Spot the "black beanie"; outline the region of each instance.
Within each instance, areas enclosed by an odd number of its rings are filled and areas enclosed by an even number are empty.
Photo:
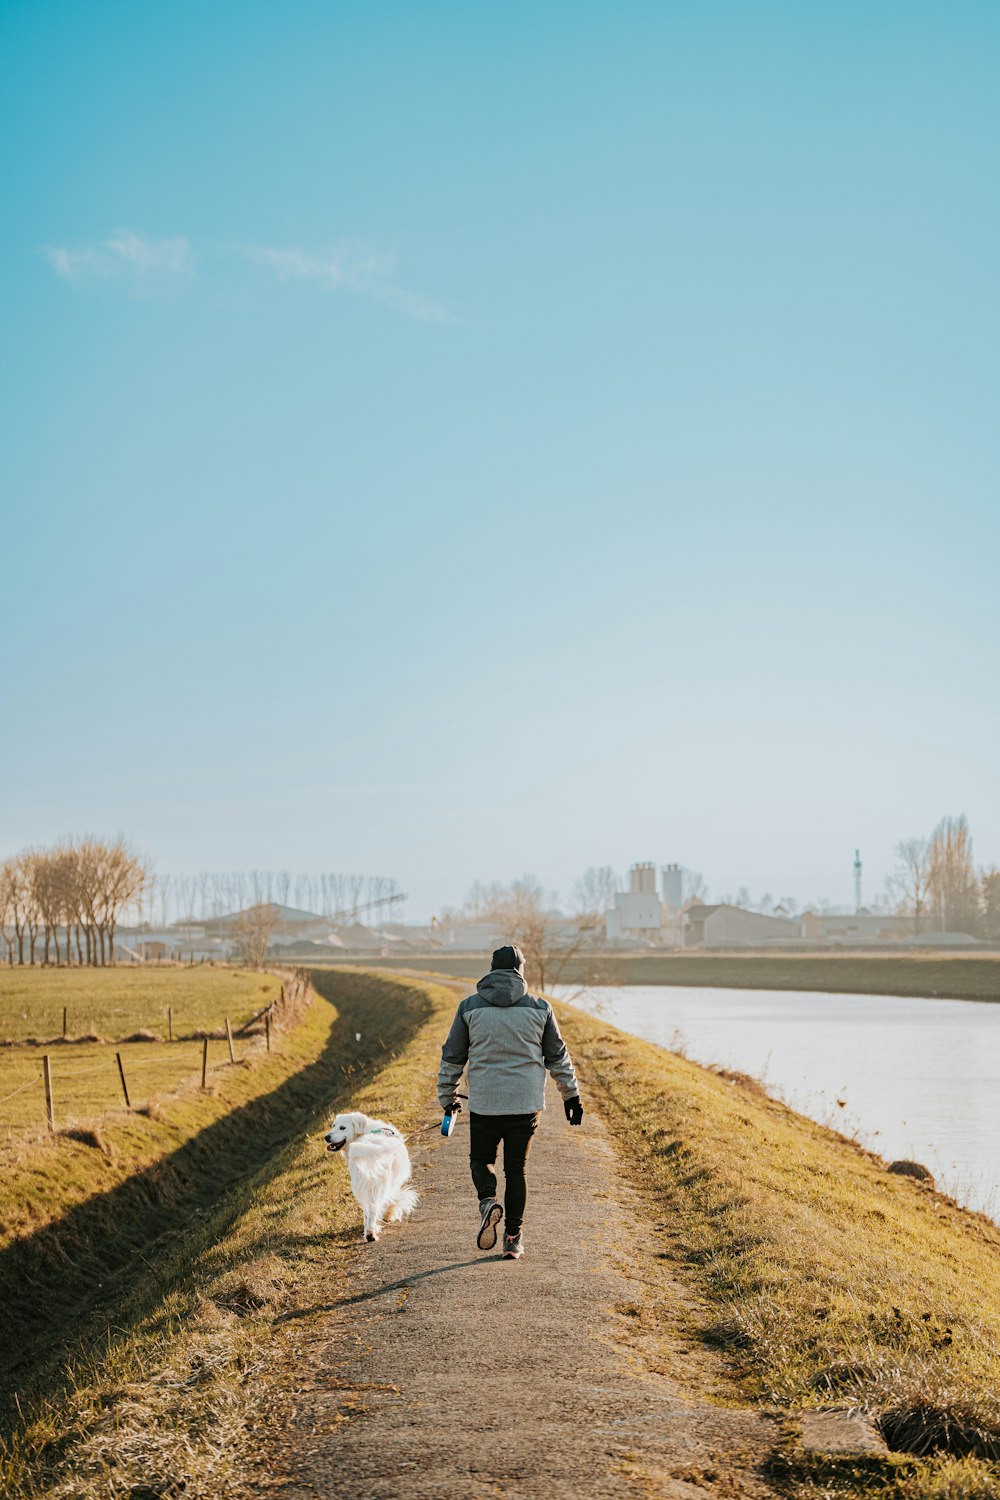
[[[513,970],[523,974],[524,962],[524,955],[517,945],[507,945],[499,948],[493,952],[491,970]]]

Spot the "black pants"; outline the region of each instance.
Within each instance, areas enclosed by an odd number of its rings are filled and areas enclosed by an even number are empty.
[[[470,1113],[470,1161],[472,1177],[480,1200],[497,1195],[497,1180],[494,1169],[501,1140],[504,1147],[503,1164],[505,1179],[505,1233],[513,1237],[520,1232],[526,1201],[525,1165],[532,1138],[538,1126],[539,1113],[492,1115]]]

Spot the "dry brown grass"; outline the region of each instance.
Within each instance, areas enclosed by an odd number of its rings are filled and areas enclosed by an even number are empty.
[[[622,1149],[622,1159],[659,1227],[663,1256],[704,1298],[697,1336],[722,1350],[746,1397],[790,1409],[828,1405],[858,1406],[874,1413],[891,1444],[912,1454],[967,1457],[977,1484],[1000,1481],[1000,1227],[962,1210],[921,1182],[889,1174],[879,1159],[770,1099],[757,1083],[703,1068],[563,1005],[559,1010],[565,1033],[594,1102]]]
[[[456,998],[449,992],[355,973],[316,978],[329,997],[312,1008],[352,1039],[361,1030],[364,1042],[313,1099],[311,1124],[291,1141],[248,1169],[213,1210],[166,1235],[145,1253],[152,1270],[124,1289],[104,1338],[68,1358],[68,1379],[37,1400],[7,1439],[0,1462],[0,1483],[11,1500],[49,1496],[64,1500],[139,1500],[166,1497],[206,1500],[242,1492],[256,1432],[268,1421],[275,1387],[295,1388],[301,1341],[312,1336],[313,1317],[281,1321],[291,1293],[315,1303],[318,1318],[339,1286],[339,1250],[357,1237],[357,1213],[344,1170],[335,1167],[323,1149],[320,1129],[338,1108],[358,1108],[386,1114],[405,1128],[425,1122],[443,1026]]]

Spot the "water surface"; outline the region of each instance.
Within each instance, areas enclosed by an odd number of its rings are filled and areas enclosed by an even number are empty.
[[[811,992],[739,990],[673,986],[597,987],[581,991],[559,985],[554,992],[639,1037],[684,1052],[698,1062],[719,1064],[760,1077],[771,1092],[801,1112],[856,1137],[888,1160],[906,1157],[922,1162],[933,1172],[939,1186],[965,1204],[1000,1218],[1000,1004]]]

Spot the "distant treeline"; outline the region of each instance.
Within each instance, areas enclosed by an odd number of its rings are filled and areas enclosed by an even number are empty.
[[[35,964],[40,954],[41,961],[99,966],[114,962],[115,931],[125,909],[138,904],[150,879],[149,867],[121,838],[111,843],[85,837],[45,849],[26,849],[0,864],[0,926],[9,964]]]
[[[397,880],[385,876],[331,872],[313,873],[257,869],[248,871],[212,871],[191,875],[166,874],[153,876],[145,897],[146,916],[164,927],[176,920],[207,922],[220,915],[259,906],[293,907],[323,916],[349,919],[362,910],[371,911],[377,918],[406,899]]]
[[[898,903],[897,909],[911,919],[914,934],[937,931],[964,933],[990,941],[1000,940],[1000,870],[994,867],[975,870],[972,839],[965,815],[942,818],[929,838],[915,838],[902,841],[897,847],[897,864],[887,883]]]
[[[261,932],[272,933],[280,921],[280,907],[294,906],[346,922],[365,912],[379,923],[406,898],[397,881],[389,877],[342,873],[294,874],[288,871],[207,872],[192,876],[158,875],[121,837],[113,842],[87,837],[67,840],[51,848],[28,848],[0,863],[0,956],[10,964],[74,964],[100,966],[115,962],[115,933],[122,921],[167,926],[176,920],[209,923],[214,918],[241,914],[228,930],[247,962],[259,963]]]

